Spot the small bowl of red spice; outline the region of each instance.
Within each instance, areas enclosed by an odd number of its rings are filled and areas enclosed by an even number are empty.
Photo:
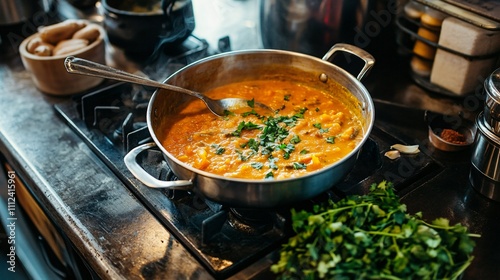
[[[458,151],[463,150],[473,144],[475,136],[475,127],[473,122],[463,118],[460,116],[444,115],[427,111],[426,114],[426,119],[428,124],[429,140],[433,146],[442,151]]]

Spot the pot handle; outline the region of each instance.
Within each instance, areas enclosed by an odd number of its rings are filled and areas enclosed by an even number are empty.
[[[357,80],[361,81],[364,75],[374,66],[375,60],[373,56],[364,50],[360,48],[353,45],[343,43],[339,43],[334,45],[323,57],[322,60],[329,61],[335,52],[341,51],[349,53],[355,55],[364,61],[365,63],[363,67],[357,76]]]
[[[156,146],[156,143],[146,143],[135,148],[125,155],[124,162],[129,171],[140,181],[147,186],[153,188],[162,188],[173,189],[188,190],[192,190],[193,186],[192,182],[188,180],[166,181],[159,180],[152,176],[143,169],[138,163],[136,159],[141,152]]]

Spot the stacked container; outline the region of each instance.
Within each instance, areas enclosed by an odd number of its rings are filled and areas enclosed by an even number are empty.
[[[464,4],[458,5],[461,1],[448,2],[437,0],[413,0],[406,3],[402,13],[396,21],[399,28],[398,42],[401,50],[411,55],[410,64],[413,78],[419,84],[433,91],[453,96],[464,96],[481,90],[483,81],[493,70],[499,66],[500,50],[500,13],[494,13],[500,9],[500,2],[492,2],[499,7],[488,7],[488,12],[483,13],[476,7],[468,7]]]
[[[477,191],[494,200],[500,201],[500,68],[498,68],[484,81],[484,88],[486,99],[484,110],[476,119],[477,130],[471,158],[471,169],[469,178],[472,185]]]

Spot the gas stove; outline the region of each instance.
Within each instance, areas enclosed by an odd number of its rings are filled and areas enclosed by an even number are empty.
[[[128,188],[215,278],[226,278],[239,272],[280,247],[294,233],[291,229],[290,208],[284,207],[277,209],[237,209],[215,203],[188,191],[152,189],[139,182],[126,168],[123,158],[129,151],[138,146],[152,141],[145,119],[149,98],[153,95],[154,89],[122,83],[106,83],[95,91],[77,96],[55,105],[56,112],[88,145],[105,164],[123,181],[124,187]],[[379,127],[375,125],[368,141],[364,144],[354,168],[342,182],[321,195],[292,206],[297,209],[307,209],[328,199],[337,200],[349,194],[366,192],[369,186],[384,179],[392,181],[401,195],[412,190],[415,181],[438,172],[443,166],[423,152],[413,157],[411,173],[401,177],[401,164],[385,159],[382,154],[392,145],[398,143],[407,144],[396,134],[389,134]],[[189,45],[174,53],[163,53],[145,67],[143,71],[147,76],[160,73],[166,77],[187,64],[210,55],[204,41],[194,37],[187,40]],[[137,159],[140,165],[153,176],[161,180],[177,180],[158,149],[150,149],[141,153]]]

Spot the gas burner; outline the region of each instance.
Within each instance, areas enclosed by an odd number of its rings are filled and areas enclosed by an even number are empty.
[[[99,130],[111,142],[118,145],[122,145],[123,150],[127,152],[139,144],[140,140],[136,139],[135,135],[139,135],[142,138],[145,134],[140,132],[146,128],[146,122],[145,117],[148,104],[148,100],[151,96],[152,92],[144,87],[130,85],[122,83],[112,85],[81,97],[81,113],[82,119],[88,127]]]
[[[248,234],[253,235],[259,235],[264,233],[272,229],[275,225],[276,220],[281,220],[277,216],[278,214],[272,211],[266,210],[242,209],[230,208],[228,221],[231,226],[236,229]]]

